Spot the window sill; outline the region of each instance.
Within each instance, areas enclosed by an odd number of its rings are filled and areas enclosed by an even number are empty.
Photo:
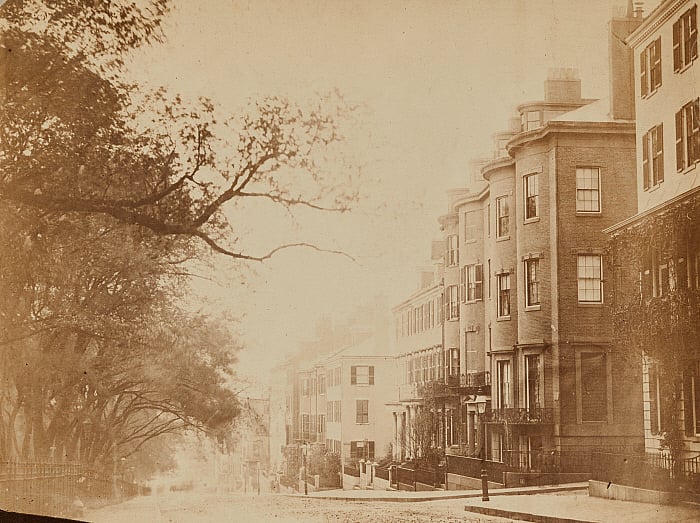
[[[508,316],[497,317],[496,320],[497,322],[510,321],[511,319],[510,315]]]
[[[576,216],[591,216],[598,217],[602,216],[602,211],[580,211],[576,210]]]
[[[585,308],[601,308],[604,306],[603,302],[578,302],[578,307]]]
[[[477,239],[465,239],[464,242],[465,246],[467,244],[473,244],[477,242]]]
[[[535,216],[535,217],[525,219],[523,223],[526,224],[535,223],[540,221],[540,217],[539,216]]]
[[[651,91],[646,94],[648,95],[642,96],[641,97],[642,99],[647,100],[653,97],[660,89],[661,85],[657,86],[659,87],[656,87]]]
[[[533,311],[540,311],[541,309],[541,304],[536,304],[538,305],[534,305],[526,306],[525,309],[526,312]]]
[[[496,238],[497,243],[498,242],[510,240],[510,235],[506,235],[504,236],[500,236]]]
[[[683,65],[681,68],[676,71],[673,72],[676,74],[682,74],[692,66],[697,58],[695,58],[688,63]]]
[[[463,304],[468,305],[475,304],[483,301],[483,299],[476,299],[472,300],[468,300],[463,302]]]
[[[655,192],[654,191],[658,190],[663,182],[660,182],[646,189],[642,189],[646,192],[649,193]],[[680,174],[682,174],[686,171],[681,171]]]
[[[700,160],[696,160],[694,163],[686,167],[682,170],[677,172],[682,175],[686,174],[688,172],[693,171]],[[662,182],[658,182],[660,183],[654,186],[654,187],[658,187]]]

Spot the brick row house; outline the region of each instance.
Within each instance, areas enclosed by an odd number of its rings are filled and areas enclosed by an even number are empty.
[[[395,384],[396,360],[391,350],[386,332],[389,322],[373,307],[348,323],[335,325],[327,319],[320,322],[316,339],[301,343],[299,352],[277,370],[285,372],[283,380],[286,384],[286,446],[299,447],[304,444],[321,445],[339,456],[343,464],[356,465],[359,460],[374,461],[387,455],[391,442],[392,427],[384,405],[386,399],[392,395]]]
[[[640,370],[615,348],[612,326],[613,269],[608,252],[608,235],[603,231],[636,212],[634,97],[629,79],[632,74],[630,50],[620,42],[641,23],[641,18],[625,17],[611,21],[611,97],[603,100],[583,99],[578,74],[570,69],[553,70],[544,85],[544,99],[520,105],[507,130],[494,136],[494,157],[476,163],[468,179],[469,187],[448,192],[448,212],[439,218],[443,258],[430,278],[423,273],[420,289],[394,308],[397,353],[400,362],[398,395],[387,403],[394,421],[395,460],[417,458],[410,444],[418,428],[415,424],[423,410],[430,410],[436,429],[432,444],[447,451],[501,461],[527,468],[552,451],[589,450],[639,451],[643,447]],[[433,396],[428,408],[426,390]]]
[[[700,118],[698,47],[697,2],[668,0],[661,3],[626,40],[634,55],[637,160],[636,174],[637,212],[610,228],[612,249],[620,275],[620,285],[616,294],[617,318],[621,337],[637,366],[641,359],[645,450],[650,453],[668,453],[679,459],[696,457],[700,452],[700,335],[698,328],[700,313]]]

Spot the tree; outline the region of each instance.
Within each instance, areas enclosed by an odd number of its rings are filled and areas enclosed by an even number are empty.
[[[247,202],[265,202],[288,210],[301,206],[315,210],[346,211],[358,195],[352,187],[335,183],[338,164],[322,158],[341,142],[337,121],[350,111],[337,97],[304,108],[280,97],[254,102],[246,114],[222,117],[209,99],[189,103],[161,89],[141,96],[141,89],[119,80],[126,54],[139,46],[162,40],[160,25],[169,5],[166,0],[146,1],[139,7],[126,1],[84,3],[77,0],[9,0],[0,7],[2,27],[0,149],[0,221],[5,265],[0,274],[0,339],[3,379],[0,416],[0,451],[4,457],[43,458],[55,453],[93,463],[105,463],[138,450],[154,438],[189,425],[218,435],[237,414],[237,400],[226,385],[237,343],[212,321],[183,312],[179,303],[186,292],[188,260],[207,260],[212,251],[239,260],[265,260],[287,244],[257,254],[245,251],[237,219],[249,209]]]

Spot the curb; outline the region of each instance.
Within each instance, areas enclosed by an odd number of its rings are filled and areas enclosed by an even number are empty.
[[[419,497],[410,496],[400,497],[395,496],[391,497],[370,496],[360,497],[353,497],[338,495],[332,495],[324,496],[320,495],[306,496],[302,494],[283,494],[292,497],[301,497],[307,499],[321,499],[339,501],[353,501],[364,502],[369,501],[392,502],[418,502],[448,500],[460,499],[481,498],[482,494],[480,491],[466,493],[435,496],[427,495]],[[554,486],[531,489],[505,490],[502,491],[496,490],[489,491],[489,496],[529,495],[586,490],[588,485],[576,485]],[[561,520],[566,523],[576,521],[574,520]]]
[[[536,523],[600,523],[595,521],[565,518],[561,517],[527,513],[495,508],[478,506],[472,506],[466,505],[464,511],[485,515],[512,519]]]

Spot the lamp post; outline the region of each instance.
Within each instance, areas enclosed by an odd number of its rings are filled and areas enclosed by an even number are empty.
[[[477,396],[476,403],[477,411],[479,415],[479,420],[482,427],[481,449],[482,461],[481,477],[482,483],[482,501],[489,501],[488,488],[488,476],[485,461],[486,456],[485,425],[482,417],[486,409],[486,399],[482,396]]]
[[[308,443],[304,442],[302,445],[303,469],[304,467],[304,495],[308,495],[307,472],[307,459],[308,447]]]

